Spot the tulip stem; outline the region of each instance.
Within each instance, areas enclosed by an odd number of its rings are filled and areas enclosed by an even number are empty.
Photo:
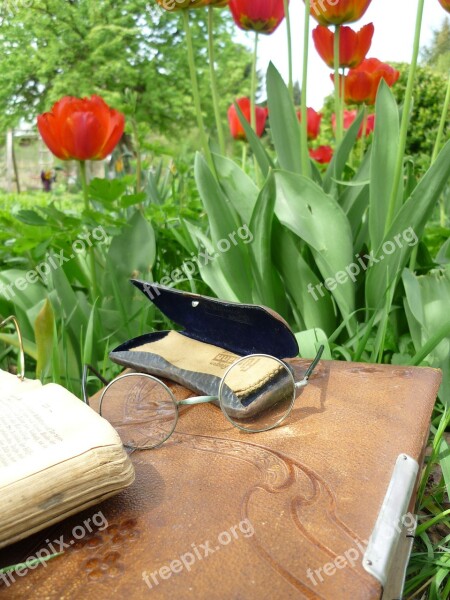
[[[360,160],[362,163],[362,161],[364,157],[366,145],[366,132],[367,128],[368,116],[367,106],[364,102],[363,106],[363,110],[362,133],[361,137],[360,154]]]
[[[340,95],[340,111],[339,116],[342,134],[343,138],[345,134],[344,121],[344,114],[346,109],[345,96],[345,68],[342,68],[342,71],[340,80],[341,84]]]
[[[259,35],[256,31],[255,36],[252,67],[251,86],[251,114],[250,116],[252,129],[257,133],[256,105],[257,83],[257,67],[258,47]],[[255,180],[258,188],[260,184],[260,176],[258,163],[255,154],[253,157],[254,162],[255,176]]]
[[[445,125],[447,121],[448,113],[450,102],[450,75],[449,73],[448,81],[447,90],[440,122],[437,136],[431,160],[431,164],[433,164],[437,158],[441,146],[442,138],[444,133]],[[440,223],[441,227],[446,227],[446,221],[445,200],[443,196],[441,196],[440,203]]]
[[[433,152],[431,162],[434,163],[438,155],[440,148],[445,127],[447,120],[450,103],[450,73],[449,73],[447,89],[446,95],[440,122],[437,136],[436,141]]]
[[[397,158],[396,167],[394,173],[393,184],[385,226],[385,233],[387,233],[395,216],[398,195],[400,187],[400,183],[403,177],[403,165],[412,102],[414,83],[420,47],[420,38],[422,25],[425,0],[418,0],[418,5],[413,50],[413,54],[410,67],[404,101]]]
[[[245,173],[246,168],[247,154],[247,143],[244,139],[243,141],[242,154],[242,169]]]
[[[308,84],[308,65],[309,43],[309,17],[311,10],[311,4],[310,0],[305,0],[305,22],[303,34],[303,56],[302,79],[301,112],[302,117],[300,125],[300,145],[302,154],[301,158],[302,168],[302,174],[306,177],[311,177],[311,164],[308,152],[308,111],[307,106]]]
[[[136,158],[136,194],[139,194],[141,192],[142,170],[142,162],[141,151],[138,133],[138,129],[136,121],[134,117],[131,120],[131,124],[133,132],[135,148]]]
[[[284,4],[284,10],[286,22],[287,37],[288,59],[288,63],[289,77],[288,88],[291,96],[293,99],[293,69],[292,46],[292,34],[290,17],[289,6],[289,0],[283,0]]]
[[[433,164],[438,156],[447,119],[450,102],[450,73],[449,73],[447,89],[446,96],[443,109],[439,127],[435,145],[433,151],[431,163]],[[440,205],[440,223],[441,227],[446,227],[446,220],[445,201],[443,196],[441,196]]]
[[[212,4],[208,8],[208,44],[209,62],[211,86],[216,125],[220,151],[222,155],[225,155],[226,149],[224,132],[221,117],[217,79],[215,68],[214,36],[214,10]]]
[[[186,39],[188,55],[188,59],[191,81],[193,98],[196,112],[199,133],[206,159],[212,171],[214,172],[214,166],[206,134],[202,112],[198,82],[192,37],[189,19],[189,9],[182,9],[183,21]]]
[[[343,136],[343,127],[341,105],[341,81],[339,72],[340,62],[340,25],[336,25],[334,35],[334,72],[335,94],[335,103],[336,125],[336,142],[339,146]]]
[[[256,31],[255,36],[252,65],[251,84],[251,125],[252,129],[256,132],[257,131],[256,120],[256,105],[257,83],[257,63],[258,47],[259,35]]]
[[[92,301],[95,302],[98,297],[98,290],[96,274],[96,270],[94,248],[91,244],[88,250],[89,261],[90,263],[91,278],[92,290]],[[86,168],[86,161],[79,161],[80,168],[80,172],[82,187],[85,210],[88,211],[90,207],[88,186]]]
[[[307,177],[311,175],[311,166],[308,151],[308,130],[307,107],[307,95],[308,73],[309,34],[310,14],[310,0],[305,0],[305,14],[303,56],[302,78],[301,97],[301,122],[300,126],[301,142],[301,150],[302,174]]]

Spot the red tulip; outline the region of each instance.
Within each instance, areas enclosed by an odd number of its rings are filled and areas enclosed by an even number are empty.
[[[309,152],[310,157],[321,164],[328,164],[331,160],[333,156],[333,149],[329,146],[320,146],[316,149],[310,149]]]
[[[232,15],[236,24],[243,30],[250,30],[266,34],[272,34],[285,17],[284,6],[283,0],[230,0],[229,5]]]
[[[355,120],[357,116],[357,110],[344,110],[344,129],[348,130]],[[375,114],[371,114],[367,116],[366,125],[366,130],[365,135],[366,137],[374,131],[375,121]],[[333,112],[332,118],[332,122],[333,132],[336,128],[336,116]],[[359,140],[362,136],[363,124],[362,122],[357,136]]]
[[[340,67],[344,67],[355,68],[364,60],[370,48],[374,31],[374,25],[371,23],[364,26],[360,31],[356,32],[349,27],[342,26],[340,32],[340,51],[339,55],[340,63]],[[321,57],[329,67],[334,68],[334,33],[326,27],[319,25],[312,32],[314,43],[317,51]]]
[[[389,65],[382,62],[374,58],[370,59],[365,59],[357,68],[351,69],[345,78],[344,87],[344,94],[346,103],[354,103],[358,104],[365,103],[372,106],[375,102],[378,88],[382,78],[391,87],[398,80],[400,73]],[[334,82],[334,75],[331,77]]]
[[[234,104],[232,104],[228,111],[228,117],[231,135],[235,140],[247,140],[246,135],[243,127],[240,121]],[[256,107],[256,132],[259,137],[261,137],[264,131],[268,115],[268,111],[266,108]],[[251,120],[251,101],[247,96],[236,100],[236,103],[239,107],[245,118],[250,124]]]
[[[450,0],[439,0],[439,1],[441,5],[446,11],[450,13]]]
[[[185,8],[189,9],[194,8],[200,8],[211,5],[211,6],[220,7],[226,6],[230,0],[156,0],[159,5],[164,9],[170,12],[180,10]]]
[[[308,107],[307,110],[307,132],[308,140],[314,140],[318,137],[320,130],[320,125],[322,117],[322,114],[317,112],[312,108]],[[302,113],[298,110],[297,115],[300,122],[301,122]]]
[[[322,25],[338,25],[357,21],[363,16],[372,0],[311,0],[311,7],[310,14]]]
[[[37,122],[39,131],[45,143],[54,155],[63,160],[102,160],[111,153],[123,135],[125,120],[124,115],[108,106],[101,97],[94,95],[90,98],[80,99],[72,97],[64,97],[53,106],[50,112],[38,116]]]

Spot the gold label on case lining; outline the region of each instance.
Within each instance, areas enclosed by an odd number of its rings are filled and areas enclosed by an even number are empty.
[[[214,357],[210,362],[211,365],[220,368],[224,370],[231,366],[236,360],[236,355],[232,354],[228,352],[221,352]]]

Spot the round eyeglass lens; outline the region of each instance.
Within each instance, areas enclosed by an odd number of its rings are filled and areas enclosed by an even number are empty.
[[[265,355],[252,355],[241,358],[228,369],[220,385],[219,392],[220,406],[225,415],[232,424],[241,429],[254,432],[266,431],[280,424],[290,414],[295,398],[295,382],[292,374],[286,364],[276,358]]]
[[[176,402],[169,388],[163,383],[149,375],[135,373],[122,375],[107,386],[103,392],[100,401],[100,415],[108,420],[117,431],[124,445],[132,449],[146,449],[153,448],[163,443],[174,431],[178,417],[178,410]]]

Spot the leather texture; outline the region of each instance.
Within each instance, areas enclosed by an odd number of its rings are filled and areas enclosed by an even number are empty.
[[[296,599],[369,600],[381,598],[381,584],[363,569],[361,552],[354,565],[336,569],[333,575],[324,574],[323,566],[368,540],[378,516],[398,454],[406,453],[420,462],[428,436],[430,417],[441,378],[440,372],[432,369],[322,361],[299,397],[286,425],[265,433],[247,434],[232,427],[216,406],[206,404],[182,408],[175,434],[158,449],[132,453],[137,479],[131,487],[96,507],[0,552],[0,567],[28,558],[52,540],[61,538],[69,546],[64,554],[16,579],[8,586],[0,580],[0,598],[15,600],[142,599],[251,600]],[[74,542],[73,528],[99,510],[108,521],[108,527]],[[297,380],[301,378],[309,362],[292,360]],[[173,383],[168,383],[179,400],[193,394]],[[180,557],[190,552],[195,562],[179,570]],[[250,522],[254,535],[245,536],[237,525]],[[307,573],[323,569],[315,585]],[[146,572],[152,588],[143,580]]]

